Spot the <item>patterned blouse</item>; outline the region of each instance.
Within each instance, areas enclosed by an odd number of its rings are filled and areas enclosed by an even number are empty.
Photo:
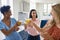
[[[60,40],[60,28],[59,28],[55,25],[53,25],[48,31],[48,32],[51,36],[51,38],[52,36],[54,40]],[[44,40],[49,40],[45,38]]]

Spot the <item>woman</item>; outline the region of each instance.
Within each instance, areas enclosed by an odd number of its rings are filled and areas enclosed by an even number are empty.
[[[18,29],[18,23],[14,18],[10,18],[10,17],[12,14],[11,13],[10,6],[5,6],[1,7],[1,13],[2,13],[4,17],[0,22],[0,29],[2,32],[6,37],[6,39],[4,40],[22,40],[21,36],[16,32]]]
[[[60,4],[55,4],[57,5],[52,6],[52,9],[51,14],[53,18],[53,20],[49,21],[46,25],[42,30],[34,23],[32,21],[32,23],[36,29],[40,32],[42,32],[42,34],[41,34],[44,38],[44,40],[60,40]]]
[[[25,25],[25,28],[29,35],[27,40],[40,40],[40,36],[38,31],[34,28],[34,25],[32,28],[30,24],[26,24],[28,25]],[[40,22],[37,18],[37,13],[35,9],[32,9],[30,12],[30,17],[29,15],[30,20],[34,22],[36,25],[40,26]]]

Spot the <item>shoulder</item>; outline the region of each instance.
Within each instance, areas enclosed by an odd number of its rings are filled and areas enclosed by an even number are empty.
[[[37,18],[36,19],[37,21],[41,21]]]
[[[53,20],[51,19],[49,20],[48,20],[47,24],[51,24]]]
[[[15,18],[11,18],[11,20],[17,20]]]
[[[16,21],[16,19],[15,18],[11,18],[11,21]]]
[[[48,20],[48,21],[44,27],[42,28],[48,30],[49,29],[54,25],[50,23],[54,20]]]
[[[11,18],[11,21],[12,23],[16,23],[17,22],[15,18]]]
[[[37,22],[41,22],[37,17],[36,20]]]

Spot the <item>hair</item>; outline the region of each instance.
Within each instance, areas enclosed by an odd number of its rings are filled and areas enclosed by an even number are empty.
[[[33,11],[37,11],[35,9],[33,9],[30,11],[29,18],[32,18],[32,15],[31,15]],[[36,13],[36,19],[37,17],[37,12]]]
[[[52,8],[56,13],[58,20],[60,20],[60,2],[59,4],[53,5]],[[52,24],[56,24],[55,20],[53,19],[51,23]]]
[[[55,4],[57,5],[53,5],[52,8],[56,13],[58,20],[60,20],[60,4]],[[53,17],[53,20],[49,20],[46,25],[48,26],[45,26],[45,28],[49,28],[46,30],[48,30],[53,27],[53,25],[57,24],[56,23],[54,19]],[[49,25],[47,25],[47,24],[48,24]]]
[[[4,14],[4,12],[8,12],[10,8],[10,6],[2,6],[0,9],[1,13]]]

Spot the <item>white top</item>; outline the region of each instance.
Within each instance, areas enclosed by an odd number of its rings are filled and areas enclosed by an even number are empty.
[[[28,33],[29,34],[33,36],[39,35],[40,33],[35,29],[37,28],[28,26],[26,30]],[[42,23],[37,19],[34,21],[33,21],[36,25],[40,27],[40,23]]]

